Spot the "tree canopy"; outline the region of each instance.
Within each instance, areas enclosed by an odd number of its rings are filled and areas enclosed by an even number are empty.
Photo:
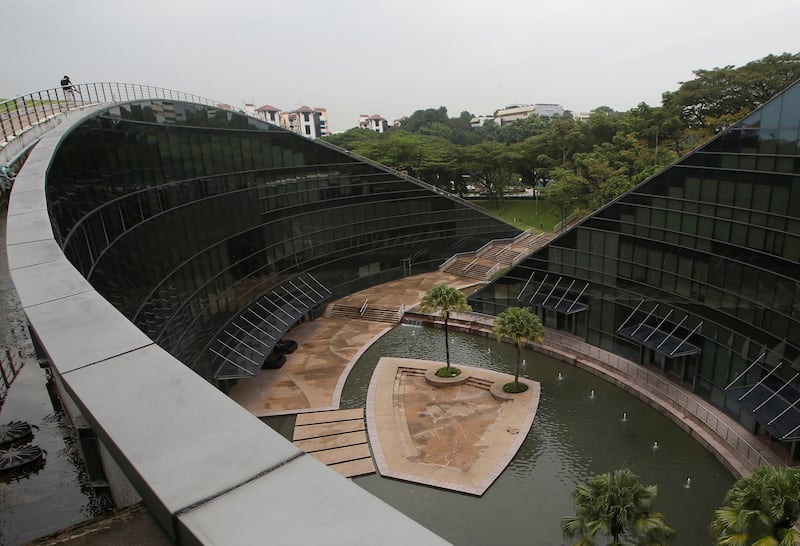
[[[628,469],[624,468],[615,471],[594,476],[585,483],[578,485],[573,493],[573,497],[576,507],[576,515],[563,517],[561,526],[563,534],[568,538],[579,537],[576,546],[596,546],[600,540],[611,538],[610,546],[621,544],[620,540],[624,537],[627,544],[657,546],[665,544],[674,531],[666,524],[662,514],[653,510],[653,506],[657,493],[657,485],[643,485],[638,476]]]
[[[514,381],[510,389],[514,392],[520,392],[527,390],[527,386],[519,384],[519,373],[522,343],[527,340],[537,343],[541,343],[544,333],[544,328],[539,317],[533,314],[528,308],[510,307],[501,312],[496,318],[492,332],[500,341],[505,337],[510,337],[516,348],[516,361]]]
[[[463,292],[453,287],[443,284],[439,284],[427,290],[420,303],[420,308],[423,312],[438,311],[444,320],[445,343],[446,353],[446,363],[447,375],[450,371],[450,358],[449,349],[448,326],[449,317],[451,312],[469,312],[471,309]]]
[[[399,126],[381,134],[357,128],[325,138],[330,142],[449,191],[463,195],[467,192],[467,180],[490,198],[499,201],[520,181],[529,187],[557,182],[562,186],[544,197],[559,199],[565,215],[596,209],[670,164],[768,100],[800,77],[800,53],[783,53],[762,58],[739,67],[730,66],[694,70],[694,79],[680,83],[678,90],[663,92],[661,107],[641,103],[627,112],[617,112],[607,106],[599,106],[584,120],[575,120],[569,113],[551,118],[535,116],[500,125],[490,122],[473,127],[470,122],[474,115],[465,111],[451,118],[444,106],[416,111]],[[572,196],[560,196],[573,191]]]
[[[776,468],[763,466],[756,468],[752,475],[738,480],[727,493],[722,507],[717,510],[711,528],[719,546],[734,546],[755,544],[767,546],[794,546],[800,543],[800,533],[792,527],[800,520],[800,468],[794,467]]]

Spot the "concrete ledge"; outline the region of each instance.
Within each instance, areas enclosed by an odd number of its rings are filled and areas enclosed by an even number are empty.
[[[517,396],[525,393],[508,393],[503,390],[504,383],[493,383],[490,387],[490,392],[492,396],[499,400],[514,400],[516,395]]]
[[[429,369],[424,373],[425,380],[429,383],[435,386],[450,386],[462,384],[466,382],[470,378],[470,374],[462,369],[460,375],[448,378],[444,377],[440,377],[436,375],[436,369]]]

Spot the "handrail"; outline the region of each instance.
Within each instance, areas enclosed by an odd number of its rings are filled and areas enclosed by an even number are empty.
[[[452,263],[458,261],[459,258],[463,258],[470,257],[474,255],[475,251],[464,251],[466,252],[461,252],[454,254],[443,263],[438,269],[439,271],[443,271],[449,267]]]
[[[361,308],[360,307],[359,315],[362,316],[363,316],[367,308],[368,304],[368,298],[366,298]]]
[[[487,281],[491,279],[494,275],[498,271],[501,269],[501,263],[497,262],[494,266],[487,271],[486,276]]]
[[[58,87],[33,92],[0,102],[0,149],[32,127],[63,113],[93,105],[107,103],[116,103],[144,99],[161,99],[191,102],[218,107],[222,104],[214,100],[175,90],[146,85],[117,82],[93,82],[95,83],[73,84],[70,89]]]
[[[476,256],[473,261],[468,264],[468,265],[464,267],[462,271],[466,272],[479,260],[479,256]]]

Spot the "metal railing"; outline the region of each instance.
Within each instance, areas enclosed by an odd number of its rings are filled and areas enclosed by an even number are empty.
[[[558,332],[548,330],[546,336],[546,345],[589,357],[620,372],[629,378],[634,378],[637,385],[643,385],[709,428],[745,461],[753,467],[773,464],[761,454],[759,449],[755,447],[721,418],[718,410],[713,409],[700,401],[699,397],[681,388],[659,375],[629,360]]]
[[[169,89],[139,84],[112,82],[98,82],[96,83],[74,84],[68,88],[59,87],[37,91],[0,102],[0,148],[32,127],[65,112],[97,104],[123,102],[144,99],[159,99],[191,102],[212,106],[219,105],[217,101],[195,95]]]
[[[533,230],[527,230],[512,238],[492,239],[475,251],[468,251],[456,253],[446,260],[437,270],[444,271],[461,258],[471,258],[476,258],[462,270],[464,271],[469,270],[479,258],[491,248],[496,245],[500,244],[509,243],[503,250],[509,249],[516,243],[522,240],[531,234],[534,234]],[[515,257],[511,264],[514,265],[529,255],[529,253],[522,252],[519,256]],[[538,237],[544,234],[540,234]]]

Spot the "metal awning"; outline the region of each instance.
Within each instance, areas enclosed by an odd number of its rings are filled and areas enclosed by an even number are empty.
[[[749,411],[755,420],[764,427],[773,436],[784,441],[788,441],[800,439],[800,391],[794,382],[800,376],[800,372],[795,373],[789,380],[782,380],[776,373],[783,366],[784,362],[780,362],[763,374],[757,383],[734,388],[731,387],[749,373],[768,353],[764,351],[742,372],[725,388],[728,398],[733,398],[745,409]],[[767,370],[762,364],[761,369]]]
[[[589,286],[588,281],[577,295],[571,290],[576,282],[574,278],[567,288],[558,288],[564,277],[560,277],[549,291],[542,289],[549,275],[546,275],[534,293],[530,297],[522,295],[533,277],[533,272],[523,288],[517,296],[517,300],[523,303],[541,307],[562,313],[569,314],[573,314],[588,310],[589,306],[578,301]]]
[[[671,358],[675,358],[701,353],[700,348],[687,341],[696,331],[702,327],[702,321],[695,326],[688,335],[683,338],[674,335],[689,317],[688,314],[669,331],[662,328],[668,328],[667,321],[675,309],[670,310],[655,327],[646,323],[659,307],[658,303],[649,311],[643,321],[635,325],[626,327],[629,321],[645,302],[643,298],[636,307],[617,330],[617,335],[636,342],[649,348],[664,356]]]
[[[800,391],[793,385],[771,381],[766,381],[750,385],[732,388],[728,390],[728,395],[737,399],[738,403],[752,414],[753,418],[765,428],[774,437],[782,441],[800,440]]]
[[[549,298],[544,294],[537,294],[532,298],[527,301],[532,305],[543,307],[552,310],[567,314],[573,314],[588,310],[588,305],[578,302],[574,295],[571,299],[565,291],[560,294],[552,294]]]
[[[634,341],[670,358],[676,358],[700,353],[702,349],[690,343],[686,339],[675,336],[671,333],[643,323],[621,329],[616,333],[621,336]]]
[[[230,320],[218,333],[216,338],[208,348],[221,362],[214,376],[216,380],[247,378],[254,376],[283,335],[306,313],[324,301],[331,297],[332,293],[310,274],[304,274],[288,280],[254,301]]]

